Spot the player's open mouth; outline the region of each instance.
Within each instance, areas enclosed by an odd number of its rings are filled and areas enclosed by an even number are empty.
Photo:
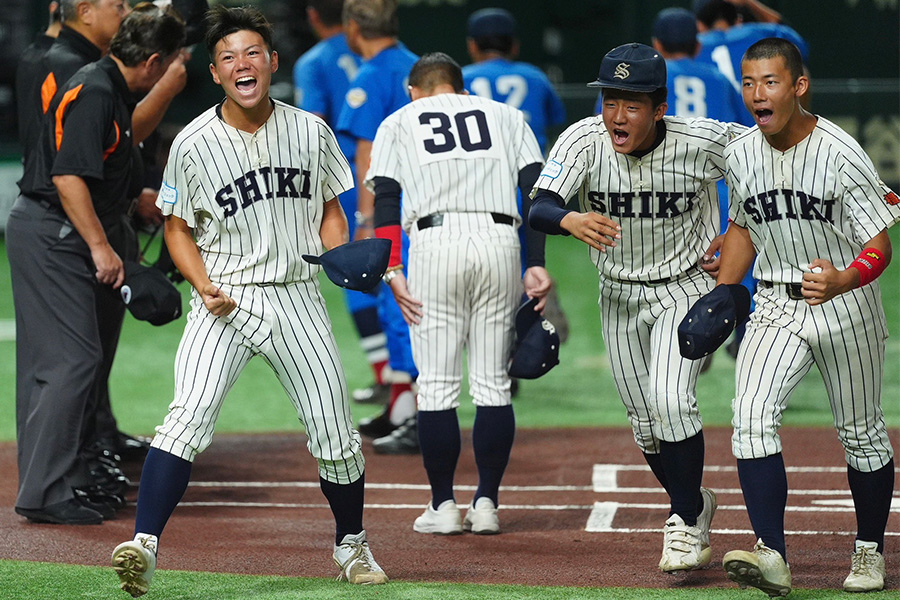
[[[760,109],[755,111],[755,115],[757,120],[760,125],[764,125],[769,123],[773,116],[773,111],[769,109]]]
[[[236,80],[235,84],[237,89],[244,92],[252,90],[256,85],[257,82],[255,78],[247,76],[246,77],[242,77]]]
[[[625,143],[629,137],[629,133],[623,130],[617,129],[613,129],[613,138],[615,143],[620,145]]]

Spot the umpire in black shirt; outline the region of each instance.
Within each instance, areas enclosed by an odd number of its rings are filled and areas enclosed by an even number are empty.
[[[118,221],[127,192],[132,164],[132,93],[149,91],[174,61],[184,41],[184,24],[171,12],[146,3],[137,7],[124,21],[112,41],[109,56],[82,68],[55,93],[42,122],[36,168],[22,180],[20,196],[10,214],[6,232],[16,314],[17,343],[27,350],[17,354],[17,379],[28,379],[17,383],[18,449],[19,487],[15,511],[35,522],[90,524],[102,522],[102,514],[76,498],[74,489],[87,483],[77,454],[85,406],[103,359],[94,300],[101,286],[120,287],[124,277],[123,262],[107,240],[107,230]]]

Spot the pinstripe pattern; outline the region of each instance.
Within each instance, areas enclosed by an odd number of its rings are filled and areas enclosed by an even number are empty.
[[[401,221],[410,238],[409,291],[423,303],[421,323],[410,328],[413,357],[419,369],[419,410],[431,411],[457,408],[461,385],[463,348],[468,348],[470,391],[477,406],[501,406],[510,405],[510,380],[506,370],[511,351],[514,312],[523,291],[518,234],[512,225],[495,223],[489,213],[500,213],[520,219],[516,202],[516,184],[520,169],[543,160],[539,146],[520,111],[491,100],[459,94],[440,94],[416,100],[388,117],[377,130],[367,179],[386,176],[399,182],[404,191]],[[442,225],[418,231],[415,220],[434,213],[444,213]]]
[[[650,153],[640,158],[615,152],[601,116],[581,120],[568,128],[559,138],[551,151],[547,166],[534,187],[554,192],[567,199],[577,194],[582,212],[594,211],[618,222],[622,228],[622,237],[617,246],[603,253],[590,249],[591,258],[602,275],[616,279],[630,281],[658,280],[683,274],[697,264],[719,229],[718,197],[715,182],[724,176],[725,169],[723,153],[727,140],[746,128],[737,124],[727,124],[708,119],[688,119],[671,116],[663,117],[667,130],[664,141]]]
[[[221,404],[248,361],[259,354],[270,365],[290,398],[308,434],[308,449],[318,462],[321,478],[343,485],[358,480],[365,467],[359,435],[353,428],[341,361],[314,270],[300,256],[305,253],[321,254],[322,244],[319,234],[324,204],[353,185],[349,167],[331,131],[318,117],[277,102],[268,121],[253,135],[230,127],[219,118],[216,107],[204,112],[175,137],[158,203],[165,214],[183,218],[192,228],[210,279],[237,302],[237,308],[224,318],[211,316],[196,291],[176,358],[175,371],[175,398],[151,445],[191,461],[210,444]]]
[[[839,437],[849,466],[866,473],[883,467],[893,455],[880,406],[885,342],[887,331],[878,281],[815,306],[789,299],[783,286],[759,290],[751,319],[737,359],[737,384],[733,422],[733,453],[739,458],[760,458],[782,451],[777,429],[792,392],[814,363],[822,373]],[[814,258],[825,258],[841,269],[851,263],[867,241],[900,219],[900,208],[885,201],[890,192],[879,179],[873,165],[854,139],[821,116],[811,134],[784,153],[771,147],[756,127],[727,146],[728,181],[734,196],[730,210],[732,221],[748,229],[758,255],[754,275],[765,281],[798,283]]]

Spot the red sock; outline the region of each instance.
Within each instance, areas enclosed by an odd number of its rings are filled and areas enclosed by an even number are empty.
[[[373,370],[375,376],[375,380],[376,384],[381,385],[385,383],[384,379],[384,375],[385,367],[389,361],[385,360],[375,362],[370,364]],[[393,391],[391,397],[393,400]]]

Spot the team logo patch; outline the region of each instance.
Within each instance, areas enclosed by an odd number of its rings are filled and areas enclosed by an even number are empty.
[[[891,191],[884,196],[884,200],[890,205],[895,206],[900,204],[900,198],[896,192]]]
[[[615,78],[623,79],[627,79],[630,75],[630,64],[622,62],[617,65],[614,74]]]
[[[159,198],[162,198],[163,203],[173,205],[177,203],[178,192],[176,188],[164,182],[159,192]]]
[[[358,108],[364,104],[367,100],[367,93],[361,88],[351,88],[346,95],[346,101],[349,106],[354,109]]]
[[[547,162],[541,173],[541,176],[546,177],[550,179],[555,179],[562,173],[563,167],[561,164],[553,160]]]

